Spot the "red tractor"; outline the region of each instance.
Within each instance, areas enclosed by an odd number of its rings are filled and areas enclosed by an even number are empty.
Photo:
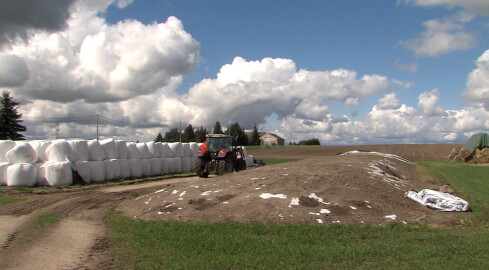
[[[246,170],[246,163],[242,148],[235,145],[235,141],[232,136],[220,134],[210,134],[206,136],[206,140],[198,150],[198,153],[196,161],[195,171],[198,176],[204,178],[211,174],[221,175],[235,171]]]

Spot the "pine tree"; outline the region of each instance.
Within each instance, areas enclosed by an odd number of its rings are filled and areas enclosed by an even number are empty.
[[[193,128],[191,124],[189,124],[185,129],[182,136],[182,142],[195,142],[196,140],[196,136]]]
[[[158,134],[155,139],[154,142],[163,142],[164,140],[164,139],[161,133],[158,133]]]
[[[206,140],[207,130],[202,127],[204,126],[201,126],[199,130],[198,128],[195,132],[196,142],[198,142],[200,143],[205,141]]]
[[[175,129],[172,129],[168,132],[165,133],[164,141],[167,142],[176,142],[180,141],[180,135],[181,135],[178,129],[177,128],[173,128]]]
[[[25,126],[21,125],[22,119],[21,121],[22,114],[18,113],[17,111],[19,103],[18,103],[10,96],[10,92],[4,91],[1,98],[0,103],[0,140],[25,140],[24,136],[18,132],[24,132],[27,130]]]
[[[256,125],[255,123],[251,136],[250,145],[259,145],[261,144],[260,140],[260,136]]]
[[[214,132],[212,133],[217,134],[224,134],[224,132],[222,130],[221,125],[219,121],[217,121],[214,128]]]
[[[236,141],[237,145],[248,145],[248,138],[245,133],[244,131],[237,122],[236,123],[231,125],[229,128],[229,134],[234,137],[236,137]]]

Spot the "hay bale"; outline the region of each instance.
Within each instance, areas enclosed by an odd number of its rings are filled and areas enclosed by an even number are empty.
[[[462,148],[459,153],[460,156],[465,160],[472,156],[474,152],[475,151],[469,151],[468,149],[464,148]]]
[[[465,159],[460,155],[456,155],[453,159],[452,161],[455,162],[465,162]]]

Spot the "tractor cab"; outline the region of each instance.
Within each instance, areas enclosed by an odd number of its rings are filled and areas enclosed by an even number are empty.
[[[242,148],[235,146],[233,137],[229,135],[219,134],[210,134],[206,136],[206,140],[202,147],[198,149],[195,170],[199,177],[206,177],[210,174],[222,175],[223,174],[246,169],[246,164]]]

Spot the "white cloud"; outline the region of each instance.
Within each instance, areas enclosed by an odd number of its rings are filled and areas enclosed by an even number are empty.
[[[477,40],[475,35],[464,30],[464,24],[473,19],[473,16],[467,13],[459,13],[442,21],[436,20],[428,20],[423,23],[426,29],[418,38],[406,41],[401,41],[400,44],[412,51],[418,56],[427,57],[434,57],[450,53],[459,50],[469,49],[475,46]]]
[[[421,6],[430,6],[441,5],[451,9],[451,8],[456,7],[461,7],[471,11],[485,15],[489,15],[489,6],[486,0],[398,0],[398,3],[402,2],[410,4],[410,3]]]
[[[412,63],[406,64],[401,63],[401,59],[399,58],[398,57],[395,61],[395,67],[400,70],[407,71],[411,73],[415,73],[418,71],[419,67],[420,66],[416,63]]]
[[[400,106],[401,105],[399,100],[396,96],[395,93],[389,93],[391,94],[386,94],[384,97],[379,100],[378,107],[381,109],[398,109]]]
[[[411,88],[414,84],[413,82],[404,82],[397,79],[393,79],[391,80],[393,84],[399,87],[401,87],[407,89]]]
[[[439,99],[439,93],[438,89],[433,89],[432,91],[423,93],[418,96],[418,106],[422,111],[425,116],[442,116],[446,114],[446,113],[443,108],[442,108],[438,105]]]
[[[489,110],[489,50],[486,50],[478,59],[476,63],[478,67],[472,71],[468,76],[467,81],[467,89],[462,93],[462,97],[470,101],[478,103],[482,103]]]

